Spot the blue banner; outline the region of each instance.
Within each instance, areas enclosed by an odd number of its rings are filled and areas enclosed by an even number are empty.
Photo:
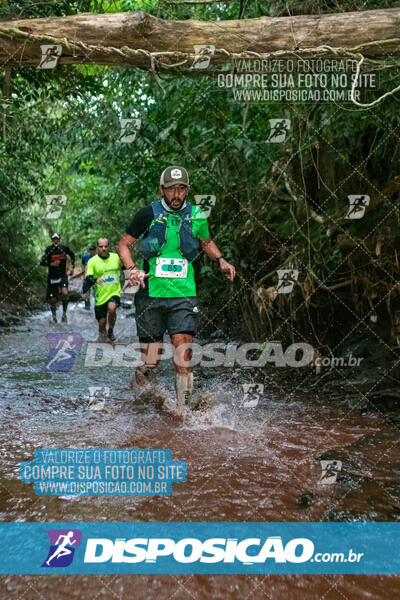
[[[319,574],[400,574],[400,523],[249,523],[232,522],[142,523],[123,522],[113,523],[25,523],[0,523],[0,574],[49,574],[53,573],[74,574]]]

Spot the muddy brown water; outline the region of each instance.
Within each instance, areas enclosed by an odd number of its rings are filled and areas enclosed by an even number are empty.
[[[233,369],[195,370],[196,393],[207,399],[207,409],[187,412],[181,423],[170,412],[159,409],[146,397],[135,401],[129,388],[131,369],[122,367],[84,367],[86,342],[96,340],[97,332],[93,314],[85,311],[80,303],[69,307],[69,324],[51,325],[49,311],[39,312],[0,337],[1,396],[0,411],[2,426],[0,436],[1,475],[0,480],[0,512],[2,521],[325,521],[361,520],[398,521],[400,514],[398,474],[399,468],[398,430],[382,411],[348,407],[340,392],[307,391],[301,383],[308,376],[302,369],[295,386],[284,384],[278,371],[271,368],[266,378],[256,371]],[[87,598],[228,599],[392,599],[400,596],[399,578],[392,576],[291,576],[275,575],[207,576],[81,575],[23,576],[12,575],[0,577],[0,599]],[[187,482],[173,485],[173,494],[168,497],[47,497],[34,495],[33,485],[19,481],[20,461],[32,460],[37,448],[167,448],[172,450],[174,459],[187,462]],[[64,373],[45,373],[41,371],[49,354],[46,335],[51,332],[80,333],[84,342],[71,371]],[[116,331],[119,343],[136,342],[133,312],[120,308]],[[340,459],[344,465],[335,485],[320,485],[321,457]],[[264,392],[257,407],[244,408],[242,382],[264,382]],[[110,387],[110,397],[101,411],[88,410],[89,385]],[[173,371],[170,362],[163,361],[158,370],[158,381],[167,396],[173,398]]]

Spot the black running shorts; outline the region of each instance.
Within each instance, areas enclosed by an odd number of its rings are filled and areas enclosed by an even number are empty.
[[[140,343],[148,343],[162,340],[163,336],[166,331],[171,335],[178,333],[186,333],[194,336],[197,330],[197,323],[199,310],[196,297],[156,298],[150,297],[144,294],[138,293],[135,296],[136,319],[137,329]]]
[[[117,307],[120,306],[120,297],[115,295],[114,295],[106,302],[100,305],[95,305],[95,316],[97,320],[108,317],[107,316],[108,308],[108,304],[111,302],[115,303]]]
[[[62,276],[54,278],[49,278],[48,281],[47,293],[46,297],[48,301],[51,298],[58,298],[60,294],[62,288],[68,288],[68,278],[66,274],[62,275]]]

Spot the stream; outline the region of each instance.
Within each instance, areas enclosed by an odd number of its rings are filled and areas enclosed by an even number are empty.
[[[284,383],[277,368],[269,368],[266,376],[244,369],[194,368],[196,394],[206,399],[201,410],[186,409],[182,419],[176,419],[173,411],[160,409],[146,393],[135,400],[129,387],[133,368],[109,366],[101,368],[85,366],[86,342],[97,340],[97,325],[92,312],[85,311],[82,303],[69,303],[68,324],[50,324],[50,311],[38,311],[0,337],[0,359],[1,379],[0,410],[1,419],[0,448],[1,464],[0,507],[1,521],[392,521],[400,518],[398,430],[383,411],[350,407],[344,400],[340,387],[324,392],[322,387],[310,391],[303,382],[307,373],[302,369],[295,386]],[[350,599],[394,599],[400,592],[399,579],[394,576],[290,575],[225,576],[189,575],[153,576],[135,575],[52,575],[52,590],[57,589],[57,598],[224,599]],[[187,479],[185,483],[173,483],[173,495],[164,497],[63,496],[57,497],[34,495],[33,484],[20,482],[20,462],[34,459],[34,450],[40,448],[166,448],[172,450],[173,459],[187,462]],[[81,335],[82,346],[70,370],[65,372],[43,372],[49,352],[48,333],[72,333]],[[0,598],[27,600],[48,598],[46,577],[10,574],[0,578]],[[127,303],[119,310],[116,328],[117,343],[137,342],[133,312]],[[157,380],[171,403],[174,397],[172,361],[162,361],[158,369]],[[342,467],[334,484],[321,485],[321,459],[341,460]],[[257,405],[247,406],[243,401],[243,382],[263,382],[264,388]],[[106,386],[111,390],[101,410],[91,410],[89,402],[89,386]]]

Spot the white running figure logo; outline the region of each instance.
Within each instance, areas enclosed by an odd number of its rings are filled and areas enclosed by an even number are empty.
[[[54,362],[66,360],[72,358],[68,351],[74,351],[75,347],[70,343],[73,342],[73,335],[69,335],[67,339],[60,339],[56,345],[56,349],[60,349],[58,351],[46,367],[47,371]],[[60,343],[62,343],[62,347],[60,347]]]
[[[51,561],[56,557],[61,557],[66,555],[71,554],[72,550],[66,547],[68,544],[73,545],[78,541],[70,538],[74,536],[73,531],[69,531],[67,535],[60,534],[56,542],[56,545],[59,544],[57,548],[53,554],[45,563],[49,566]],[[63,541],[60,543],[61,538]]]

